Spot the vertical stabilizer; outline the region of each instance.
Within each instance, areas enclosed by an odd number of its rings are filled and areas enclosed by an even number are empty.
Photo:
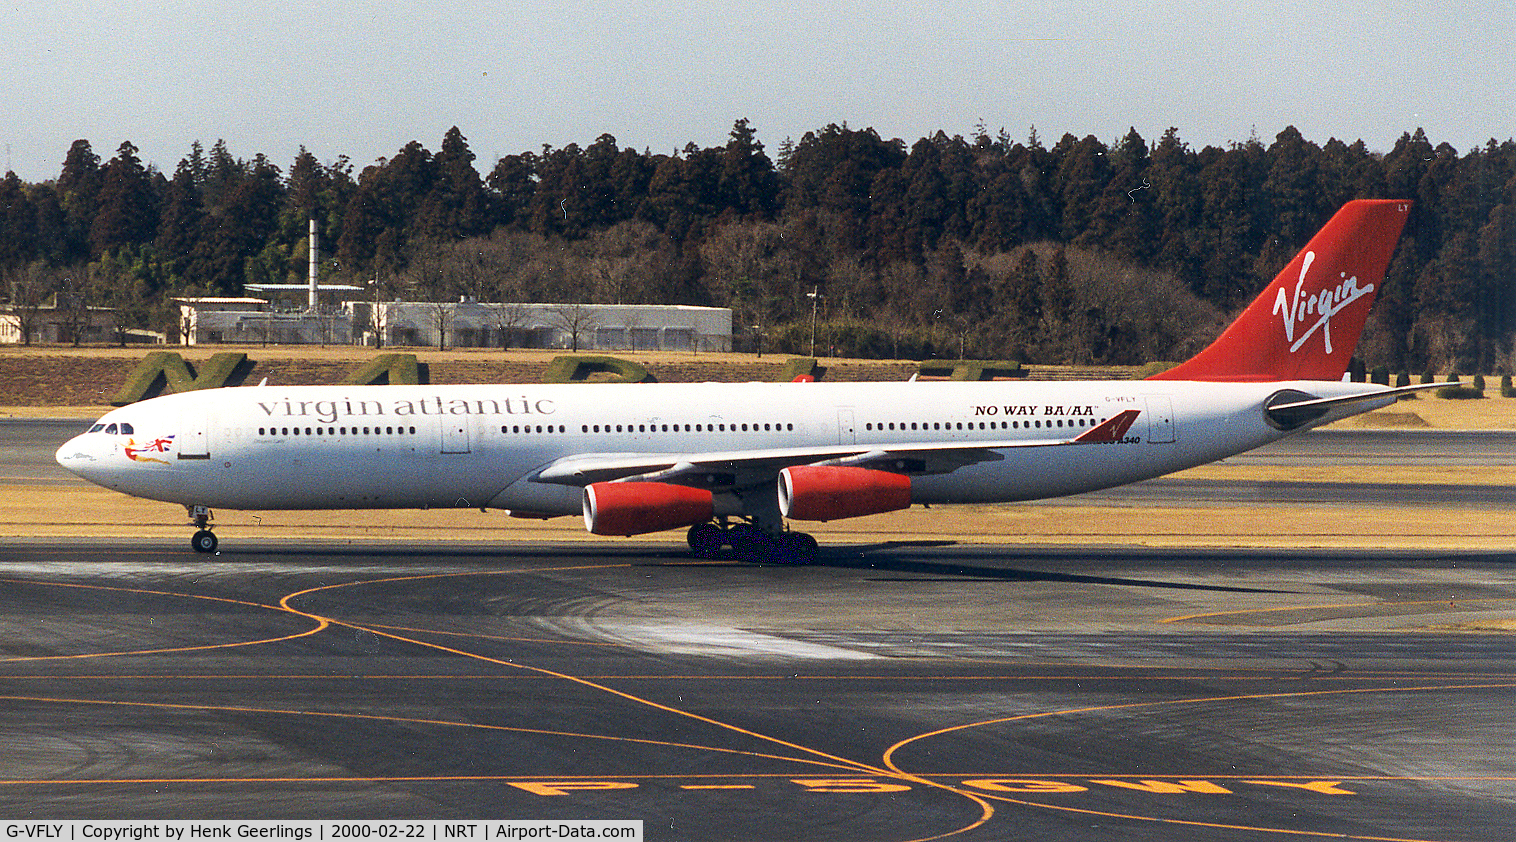
[[[1401,200],[1355,200],[1343,206],[1270,284],[1212,344],[1186,362],[1150,380],[1235,381],[1340,380],[1345,373],[1412,204]]]

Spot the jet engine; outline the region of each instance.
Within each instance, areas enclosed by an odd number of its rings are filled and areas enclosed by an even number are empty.
[[[855,467],[833,466],[796,466],[783,469],[779,475],[778,491],[781,514],[791,519],[826,521],[881,513],[908,508],[911,504],[911,482],[909,477],[901,474]]]
[[[584,489],[582,503],[585,525],[590,534],[628,536],[690,526],[713,518],[713,494],[708,490],[657,482],[603,482],[589,485]]]

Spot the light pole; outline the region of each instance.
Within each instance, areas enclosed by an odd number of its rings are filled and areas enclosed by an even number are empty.
[[[370,320],[373,330],[375,339],[374,346],[377,350],[383,348],[383,338],[382,321],[380,317],[380,299],[381,289],[379,279],[377,275],[370,282],[374,290],[374,297],[370,315]]]
[[[812,301],[811,335],[810,338],[810,356],[814,358],[816,355],[816,331],[817,305],[820,298],[819,293],[819,287],[813,286],[813,290],[806,294]]]

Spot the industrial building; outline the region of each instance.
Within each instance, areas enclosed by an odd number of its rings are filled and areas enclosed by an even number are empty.
[[[313,310],[277,310],[264,298],[180,298],[180,330],[182,344],[375,344],[376,331],[385,346],[458,347],[513,347],[618,351],[628,350],[731,351],[732,311],[728,308],[670,305],[550,304],[533,303],[482,303],[467,299],[457,302],[347,301]]]

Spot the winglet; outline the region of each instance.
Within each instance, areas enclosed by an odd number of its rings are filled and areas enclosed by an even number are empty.
[[[1113,443],[1123,439],[1140,414],[1139,410],[1129,409],[1121,412],[1089,430],[1072,440],[1079,443]]]
[[[1296,380],[1340,380],[1348,365],[1412,205],[1402,200],[1354,200],[1344,205],[1230,326],[1210,346],[1177,367],[1148,379],[1167,380],[1257,382]]]

